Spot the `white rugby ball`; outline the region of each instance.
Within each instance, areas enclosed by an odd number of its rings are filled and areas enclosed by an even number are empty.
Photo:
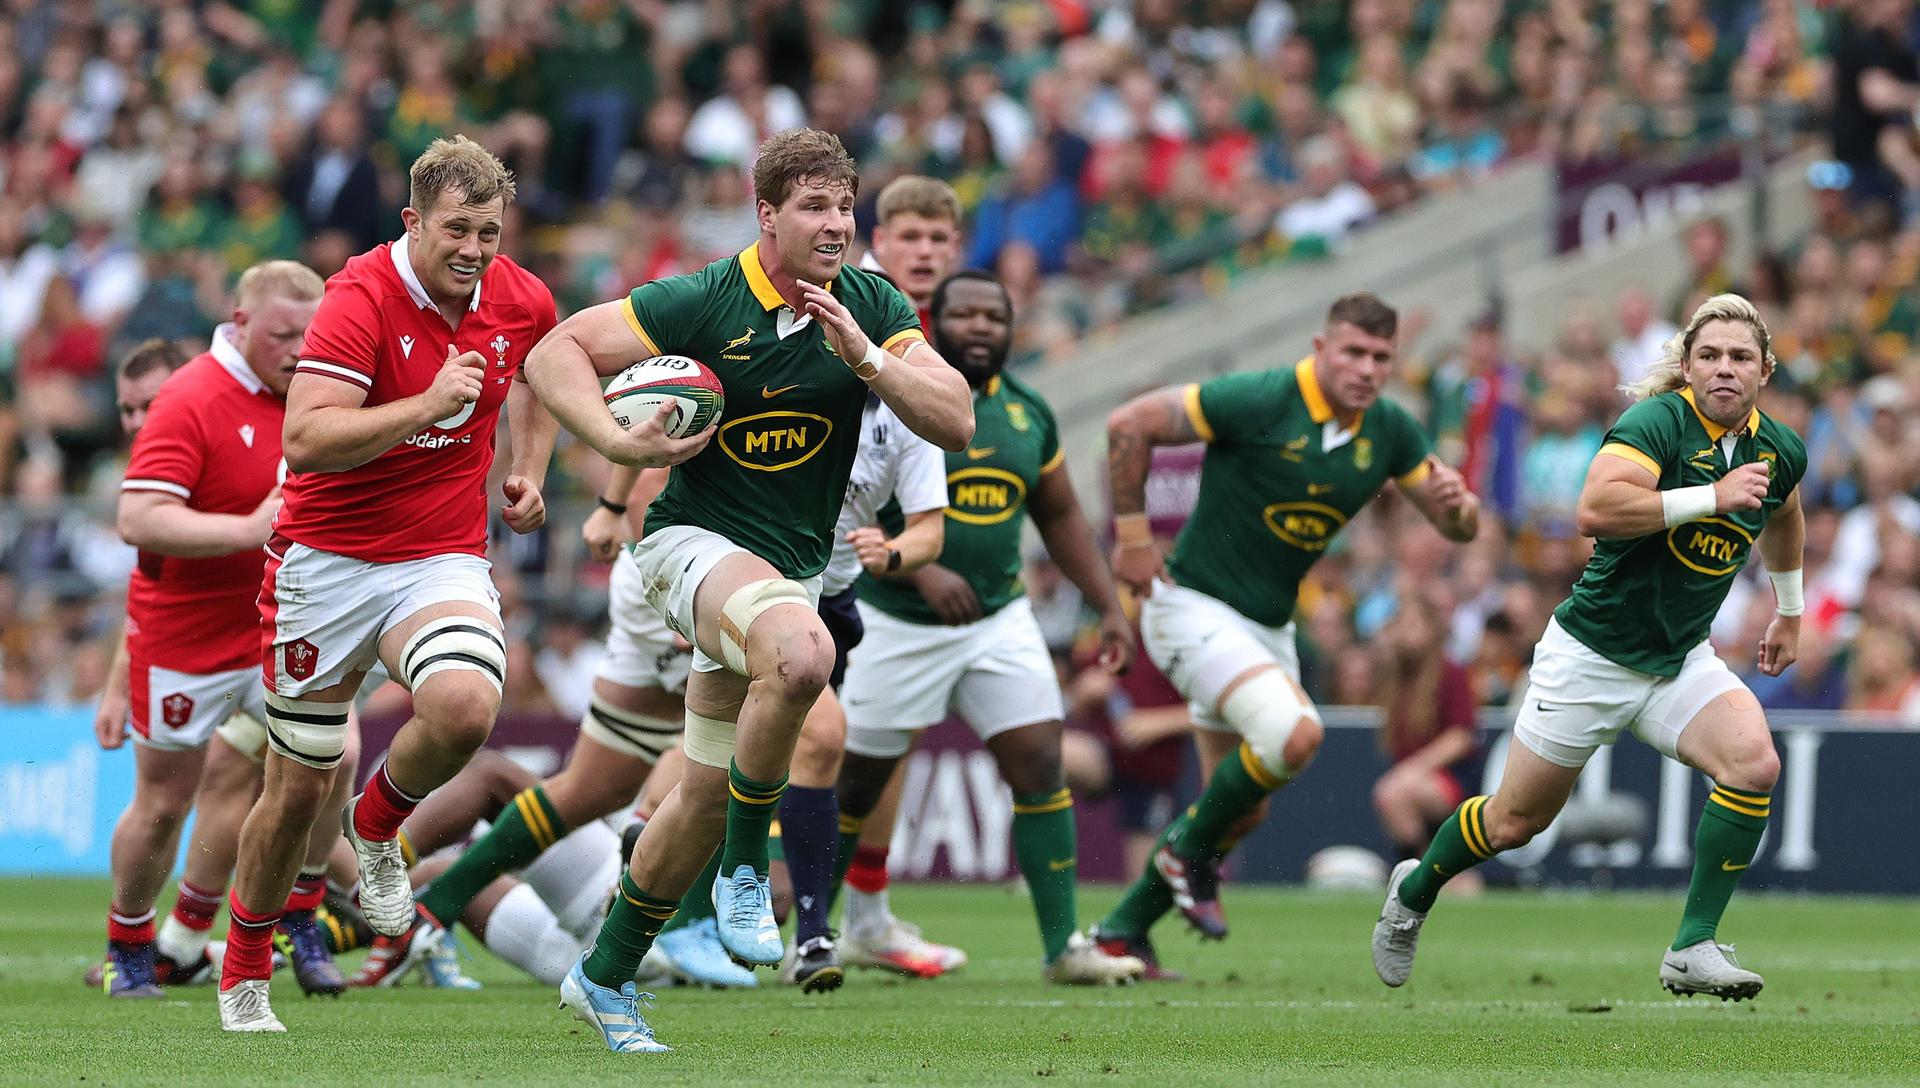
[[[633,364],[612,379],[603,390],[604,401],[621,428],[630,429],[659,412],[662,405],[672,405],[675,410],[668,418],[667,433],[675,438],[696,435],[718,420],[724,411],[724,388],[717,375],[699,361],[680,355],[659,355]]]
[[[1310,857],[1306,865],[1306,883],[1315,889],[1376,891],[1384,887],[1389,874],[1386,862],[1370,850],[1356,845],[1337,845],[1322,849]]]

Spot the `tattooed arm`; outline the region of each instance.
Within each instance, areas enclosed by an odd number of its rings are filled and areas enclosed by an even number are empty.
[[[1112,562],[1116,579],[1142,597],[1151,595],[1153,580],[1164,577],[1164,555],[1149,529],[1145,509],[1145,485],[1153,446],[1186,444],[1201,440],[1204,418],[1200,418],[1196,385],[1170,386],[1138,396],[1110,414],[1108,422],[1108,475],[1116,539]]]

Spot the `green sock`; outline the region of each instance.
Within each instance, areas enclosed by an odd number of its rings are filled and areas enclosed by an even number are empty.
[[[595,984],[617,990],[624,984],[632,981],[642,959],[675,909],[673,902],[649,895],[639,889],[629,872],[622,872],[619,889],[608,915],[584,961],[583,972]]]
[[[839,844],[833,880],[828,892],[828,905],[830,912],[843,887],[846,874],[851,865],[864,824],[864,819],[842,813],[839,818]]]
[[[1018,866],[1027,882],[1041,934],[1046,962],[1050,962],[1064,950],[1078,926],[1076,895],[1076,837],[1072,795],[1067,788],[1046,794],[1015,795],[1012,834]]]
[[[1770,814],[1770,795],[1716,785],[1705,805],[1696,831],[1694,867],[1683,916],[1672,949],[1678,950],[1715,937],[1720,920],[1743,873],[1752,862]]]
[[[1130,884],[1119,903],[1095,927],[1102,936],[1145,936],[1154,924],[1172,908],[1171,893],[1150,860],[1152,855],[1165,845],[1175,825],[1170,823],[1153,846],[1145,871]]]
[[[749,865],[760,877],[766,877],[769,868],[768,837],[771,825],[777,814],[778,802],[787,785],[786,775],[774,782],[760,782],[747,777],[730,761],[729,774],[730,794],[725,838],[721,861],[723,871],[730,875],[741,865]]]
[[[712,888],[720,868],[721,849],[716,848],[704,869],[680,900],[676,915],[663,927],[662,932],[669,932],[683,928],[696,922],[717,916],[712,899]]]
[[[1215,769],[1204,792],[1169,828],[1166,840],[1182,858],[1195,859],[1212,856],[1225,835],[1240,818],[1252,810],[1270,793],[1285,782],[1263,767],[1248,744],[1243,743],[1235,752],[1222,759]]]
[[[446,929],[457,925],[468,903],[496,878],[526,866],[568,833],[567,827],[543,791],[537,784],[517,794],[495,819],[488,833],[459,857],[452,866],[433,880],[419,900],[419,905]]]
[[[1402,881],[1397,894],[1402,906],[1423,913],[1430,910],[1439,891],[1449,878],[1493,857],[1485,832],[1482,811],[1488,796],[1475,796],[1462,803],[1435,834],[1419,866]]]

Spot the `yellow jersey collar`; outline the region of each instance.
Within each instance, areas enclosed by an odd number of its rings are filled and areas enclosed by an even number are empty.
[[[1729,429],[1718,424],[1706,416],[1697,405],[1693,391],[1690,387],[1681,390],[1680,395],[1686,401],[1709,436],[1710,441],[1717,442],[1728,433]],[[1761,414],[1756,405],[1752,410],[1742,430],[1748,437],[1757,437]]]
[[[1000,390],[1002,382],[1001,376],[995,375],[984,385],[981,391],[981,396],[989,399],[997,395]]]
[[[1297,363],[1295,369],[1296,381],[1312,422],[1323,425],[1336,420],[1335,411],[1323,392],[1314,369],[1315,357],[1310,355]],[[1340,433],[1349,435],[1358,433],[1364,418],[1364,412],[1357,414],[1350,426],[1341,429]]]
[[[789,305],[775,288],[763,266],[758,254],[757,241],[738,254],[738,260],[744,276],[750,289],[765,311],[771,312]],[[824,286],[830,293],[833,289],[833,281],[828,281]]]

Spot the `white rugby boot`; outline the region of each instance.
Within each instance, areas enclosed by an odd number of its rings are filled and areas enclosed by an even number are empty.
[[[359,909],[377,934],[395,938],[407,934],[415,922],[415,907],[408,870],[397,839],[375,842],[364,840],[355,832],[354,813],[362,798],[356,795],[342,810],[341,817],[344,837],[355,853],[360,874]]]
[[[1665,989],[1678,996],[1701,994],[1737,1001],[1755,997],[1765,985],[1762,976],[1739,966],[1734,957],[1734,946],[1718,944],[1710,938],[1676,951],[1670,949],[1662,957],[1659,979]]]
[[[1082,933],[1074,933],[1065,949],[1045,967],[1045,978],[1050,983],[1068,985],[1119,985],[1135,983],[1145,974],[1145,963],[1133,955],[1110,955]]]
[[[218,993],[218,1006],[223,1030],[231,1032],[268,1033],[284,1033],[287,1029],[271,1010],[268,996],[269,984],[268,980],[247,980]]]
[[[1386,898],[1372,934],[1372,956],[1377,975],[1389,987],[1402,986],[1410,977],[1419,934],[1427,914],[1403,906],[1397,894],[1402,883],[1421,863],[1420,859],[1407,859],[1396,865],[1391,874]]]

